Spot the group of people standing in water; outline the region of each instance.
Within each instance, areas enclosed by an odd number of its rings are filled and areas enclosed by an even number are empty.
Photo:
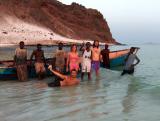
[[[61,78],[62,79],[55,79],[54,82],[50,83],[49,86],[56,87],[54,86],[59,86],[74,85],[79,83],[79,81],[77,78],[77,72],[81,71],[81,80],[85,79],[84,78],[84,74],[87,73],[88,77],[88,80],[91,80],[91,70],[95,71],[97,77],[99,76],[100,62],[104,62],[103,61],[108,59],[108,60],[103,64],[107,66],[106,67],[109,67],[109,63],[107,65],[106,62],[110,62],[109,61],[109,53],[108,47],[106,44],[105,50],[101,51],[100,47],[99,46],[99,41],[96,40],[96,42],[95,40],[92,47],[90,42],[88,42],[86,43],[81,46],[79,51],[82,53],[80,54],[79,55],[76,44],[74,44],[71,46],[71,50],[66,56],[62,48],[62,43],[59,43],[59,48],[55,55],[56,59],[56,64],[56,70],[59,70],[58,68],[62,68],[60,69],[63,70],[65,70],[65,68],[63,68],[61,67],[65,67],[65,57],[67,58],[66,65],[66,71],[66,72],[70,72],[70,74],[69,76],[65,76],[62,71],[61,72],[59,71],[58,72],[53,69],[52,70],[52,66],[50,66],[48,67],[51,72],[57,76]],[[61,63],[59,64],[57,64],[57,63]]]
[[[56,78],[53,82],[48,85],[54,87],[61,86],[65,86],[79,84],[79,80],[77,78],[77,73],[81,71],[81,78],[83,81],[84,77],[85,72],[88,76],[88,80],[91,80],[91,70],[95,71],[97,78],[99,75],[100,64],[102,61],[103,67],[108,68],[110,68],[109,59],[109,51],[107,43],[105,46],[105,49],[101,50],[99,46],[99,41],[95,40],[92,46],[90,42],[85,43],[87,44],[82,44],[82,45],[78,51],[77,46],[76,44],[71,45],[71,51],[67,53],[63,48],[63,43],[59,43],[58,45],[58,49],[54,52],[54,57],[52,58],[55,58],[54,64],[52,64],[48,66],[47,64],[44,56],[44,52],[41,48],[41,44],[37,44],[37,49],[32,52],[29,63],[31,66],[33,61],[32,59],[35,58],[34,63],[34,65],[38,79],[43,79],[45,75],[47,66],[50,71],[59,78]],[[17,75],[19,80],[21,81],[25,81],[28,79],[27,68],[28,63],[27,62],[27,51],[24,47],[24,43],[22,40],[19,44],[19,48],[16,49],[14,59],[17,70]],[[132,48],[130,53],[127,57],[127,61],[129,61],[127,65],[128,66],[132,66],[131,72],[126,69],[125,69],[122,74],[123,75],[126,73],[130,73],[134,72],[134,67],[135,65],[139,63],[139,60],[137,56],[132,56],[134,50],[135,52],[135,48]],[[69,76],[65,76],[65,72],[70,72]],[[133,64],[133,62],[136,58],[137,62],[134,66]]]

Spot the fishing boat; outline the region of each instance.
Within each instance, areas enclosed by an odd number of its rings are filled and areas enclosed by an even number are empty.
[[[111,69],[118,66],[122,66],[124,64],[126,56],[127,56],[130,50],[131,49],[126,49],[124,50],[112,51],[109,53],[110,63],[110,67]]]
[[[16,66],[15,68],[13,60],[9,60],[5,61],[0,61],[0,80],[13,80],[17,79],[17,75]],[[34,67],[34,64],[31,64],[30,66],[30,60],[27,60],[27,62],[28,74],[29,78],[35,78],[36,76],[36,71]],[[49,58],[47,59],[46,60],[47,65],[49,65],[53,63],[54,59]],[[46,68],[46,76],[48,76],[52,75],[50,71],[49,71],[47,67]]]
[[[13,60],[9,60],[7,61],[0,61],[0,80],[12,80],[17,79],[17,75],[15,66],[13,66],[14,62],[13,64]],[[110,65],[111,69],[115,67],[120,66],[124,64],[124,61],[129,51],[129,49],[124,49],[126,50],[111,51],[109,54],[110,61]],[[36,77],[36,72],[34,66],[30,66],[30,62],[29,60],[27,61],[28,65],[27,63],[28,67],[28,74],[29,78],[32,78]],[[53,63],[54,59],[48,58],[50,59],[46,59],[47,65]],[[47,68],[46,66],[46,75],[48,76],[52,75],[51,73]]]

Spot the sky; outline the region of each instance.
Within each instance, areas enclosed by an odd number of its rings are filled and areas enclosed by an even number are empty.
[[[66,4],[71,4],[72,2],[76,2],[83,5],[88,8],[92,8],[96,9],[101,12],[107,21],[110,28],[113,36],[118,42],[125,43],[133,43],[131,44],[138,43],[160,43],[160,9],[159,4],[160,6],[160,0],[58,0]]]

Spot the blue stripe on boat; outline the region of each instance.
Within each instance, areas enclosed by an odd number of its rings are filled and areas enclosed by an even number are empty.
[[[124,63],[125,59],[127,55],[128,54],[121,56],[117,58],[111,59],[110,62],[110,67],[122,66]]]

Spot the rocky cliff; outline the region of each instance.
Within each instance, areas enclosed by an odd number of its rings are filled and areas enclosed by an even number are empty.
[[[101,13],[94,9],[88,9],[83,6],[76,3],[72,3],[71,5],[66,5],[61,3],[61,2],[54,0],[0,0],[0,41],[2,43],[16,43],[15,40],[19,41],[21,40],[29,42],[27,43],[32,43],[34,44],[33,40],[39,41],[47,43],[50,40],[65,39],[65,38],[74,40],[99,40],[102,42],[116,43],[117,42],[113,39],[108,25],[106,21]]]

